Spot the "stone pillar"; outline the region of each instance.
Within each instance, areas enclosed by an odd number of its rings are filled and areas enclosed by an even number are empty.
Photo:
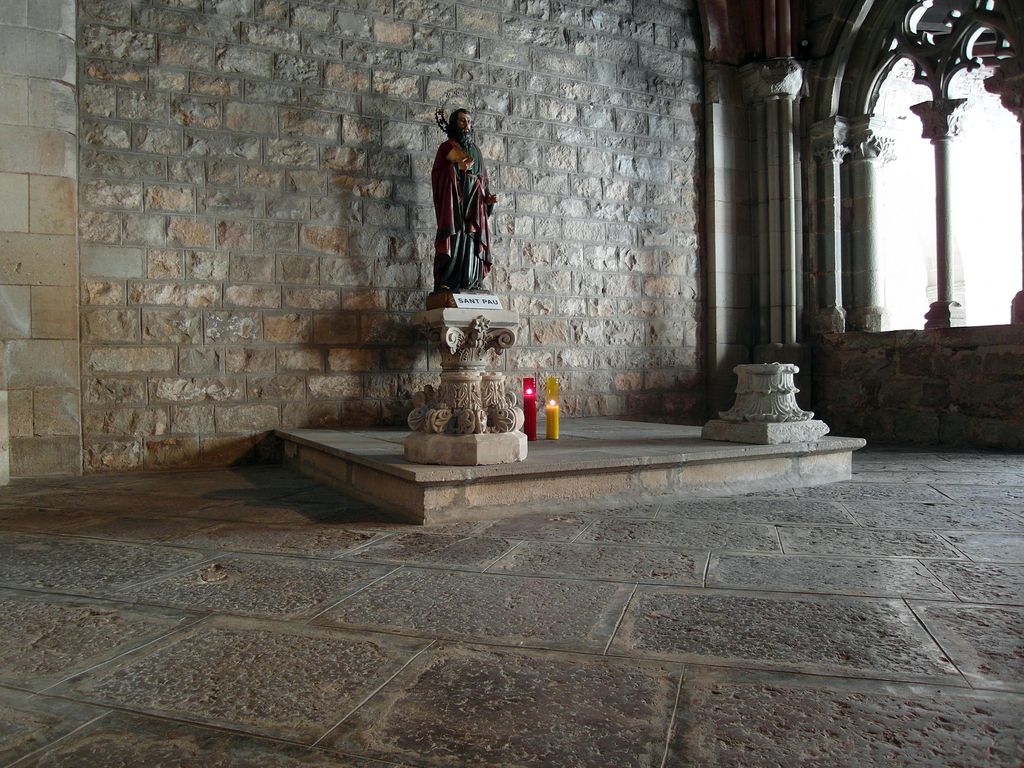
[[[73,474],[81,471],[80,375],[78,358],[77,141],[75,18],[75,0],[10,0],[0,5],[0,483],[10,476]]]
[[[817,281],[815,316],[813,320],[815,330],[820,333],[844,332],[846,328],[846,313],[843,302],[842,266],[841,185],[841,164],[850,151],[845,143],[847,139],[847,124],[843,118],[835,117],[815,124],[811,129],[811,146],[816,165],[814,178],[816,207],[812,243]]]
[[[794,345],[798,338],[798,317],[801,304],[801,234],[799,176],[798,133],[796,129],[797,101],[805,80],[802,65],[794,59],[784,58],[749,64],[741,69],[745,101],[751,105],[752,164],[754,168],[757,230],[756,250],[758,258],[759,344]]]
[[[878,172],[881,166],[894,158],[894,140],[886,134],[886,122],[874,116],[863,116],[850,122],[848,136],[851,157],[849,161],[852,191],[851,233],[849,275],[851,297],[847,302],[848,313],[847,320],[851,330],[878,332],[885,328],[883,265],[877,218],[877,204]]]
[[[923,126],[923,137],[930,140],[934,148],[935,158],[937,300],[932,303],[925,317],[925,328],[944,328],[966,325],[966,318],[963,306],[955,300],[953,288],[953,209],[950,200],[952,182],[950,170],[950,157],[952,141],[961,131],[966,99],[938,99],[913,105],[910,109],[921,118]]]
[[[986,90],[999,96],[1003,106],[1015,115],[1021,127],[1021,160],[1022,190],[1024,190],[1024,63],[1016,58],[1001,63],[996,73],[985,81]],[[1021,289],[1017,293],[1011,303],[1011,324],[1024,324],[1024,283]],[[1022,250],[1022,284],[1024,281],[1024,250]],[[1022,231],[1024,231],[1024,210],[1022,210]]]
[[[747,108],[744,103],[738,68],[709,62],[705,67],[704,109],[706,226],[705,233],[708,302],[707,329],[708,410],[712,412],[726,408],[731,401],[734,387],[733,366],[751,359],[751,346],[756,337],[755,297],[757,268],[751,220],[753,210],[750,159],[744,148],[750,146]]]

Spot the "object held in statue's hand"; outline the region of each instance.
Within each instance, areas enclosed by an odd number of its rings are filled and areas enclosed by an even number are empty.
[[[458,147],[454,147],[448,154],[447,157],[448,161],[458,166],[463,170],[468,170],[472,167],[473,161],[472,156],[468,154]]]

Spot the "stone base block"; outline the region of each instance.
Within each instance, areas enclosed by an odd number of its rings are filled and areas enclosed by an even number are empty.
[[[404,457],[411,462],[421,464],[435,464],[455,466],[474,466],[506,464],[524,461],[527,456],[527,437],[521,432],[494,434],[468,435],[430,434],[417,432],[409,435],[404,441]]]
[[[722,420],[711,420],[704,425],[701,435],[702,439],[708,440],[768,445],[815,442],[829,432],[829,427],[821,420],[810,420],[798,422],[769,423],[751,422],[733,422]]]

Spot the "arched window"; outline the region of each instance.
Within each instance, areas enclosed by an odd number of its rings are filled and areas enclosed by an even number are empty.
[[[952,216],[952,296],[963,305],[966,325],[993,325],[1010,323],[1010,305],[1021,284],[1021,218],[1020,129],[1017,121],[983,85],[993,71],[985,67],[959,71],[949,82],[950,97],[966,99],[959,135],[950,150],[950,212]],[[878,230],[884,287],[885,329],[923,329],[925,308],[937,300],[934,151],[922,136],[920,119],[910,110],[913,105],[930,100],[930,89],[914,81],[915,67],[908,59],[899,59],[880,85],[875,111],[889,127],[893,143],[892,160],[879,169]]]
[[[1024,8],[1007,0],[863,0],[852,24],[837,38],[837,53],[823,73],[809,139],[816,163],[810,243],[816,328],[870,331],[920,327],[922,282],[925,290],[925,328],[1004,323],[1024,324],[1020,239],[1020,126],[1014,143],[1012,118],[1024,119],[1024,60],[1018,55],[1024,35]],[[923,161],[921,139],[929,143],[931,166]],[[920,208],[926,200],[935,204],[931,218]],[[920,255],[933,239],[930,260]],[[955,146],[964,132],[963,147]]]

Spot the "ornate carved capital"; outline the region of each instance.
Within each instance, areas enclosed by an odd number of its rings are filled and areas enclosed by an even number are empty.
[[[909,108],[922,120],[923,130],[922,137],[933,141],[956,137],[961,131],[966,109],[967,99],[938,99],[913,105]]]
[[[1003,107],[1015,115],[1019,121],[1024,121],[1024,63],[1019,59],[1015,58],[1001,62],[995,73],[984,81],[984,87],[988,92],[999,96]]]
[[[432,342],[438,346],[442,360],[441,382],[437,389],[428,386],[413,397],[414,410],[409,414],[408,423],[413,430],[432,434],[477,435],[518,431],[523,424],[523,412],[516,404],[515,396],[504,389],[504,377],[501,373],[484,371],[489,350],[499,354],[515,344],[519,322],[518,312],[510,311],[487,311],[481,314],[473,310],[447,309],[432,310],[421,314],[418,319]]]
[[[803,411],[796,402],[795,395],[798,391],[792,377],[800,370],[796,365],[779,363],[737,365],[733,370],[738,378],[735,403],[729,411],[720,412],[720,418],[725,421],[736,422],[777,423],[810,421],[813,417],[813,412]]]
[[[872,116],[866,116],[851,122],[848,132],[847,145],[850,148],[853,160],[877,161],[880,165],[895,160],[895,142],[888,123],[882,119]]]
[[[848,126],[845,120],[839,117],[834,117],[830,119],[818,122],[811,127],[810,136],[812,153],[816,161],[821,165],[840,164],[846,156],[850,154],[851,150],[846,144],[848,136]]]
[[[794,58],[781,58],[752,63],[742,67],[740,71],[743,88],[744,100],[749,102],[769,100],[775,98],[795,98],[801,91],[804,81],[803,65]]]
[[[423,327],[429,339],[439,346],[442,357],[442,367],[446,369],[467,368],[483,368],[486,364],[485,352],[492,351],[499,355],[506,349],[514,345],[517,337],[517,326],[503,325],[492,328],[489,320],[482,315],[474,318],[464,325],[438,325],[425,320]]]

